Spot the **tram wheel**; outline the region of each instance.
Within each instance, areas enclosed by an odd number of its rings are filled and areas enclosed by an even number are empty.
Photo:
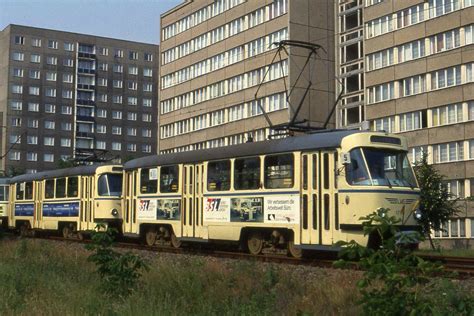
[[[293,240],[292,240],[288,242],[288,255],[295,258],[302,258],[303,256],[303,250],[300,248],[295,247],[294,242]]]
[[[152,246],[156,243],[157,239],[157,232],[155,229],[151,228],[150,228],[146,231],[145,236],[145,242],[147,246]]]
[[[259,255],[262,251],[264,242],[262,234],[257,232],[253,232],[251,233],[250,233],[247,239],[247,247],[250,254],[255,255]]]
[[[176,236],[174,232],[172,232],[170,238],[171,245],[175,248],[180,248],[182,244],[182,240],[181,242]]]

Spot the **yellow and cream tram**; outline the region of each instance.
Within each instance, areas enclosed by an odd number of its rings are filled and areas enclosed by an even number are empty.
[[[0,178],[0,228],[3,228],[4,230],[8,229],[8,214],[9,192],[9,179],[7,178]]]
[[[419,191],[413,171],[407,157],[407,144],[403,137],[383,133],[355,131],[332,131],[255,143],[250,143],[214,149],[144,157],[127,162],[124,166],[124,197],[123,201],[124,219],[124,233],[141,236],[150,246],[158,241],[169,241],[174,247],[179,247],[183,241],[195,242],[224,241],[242,242],[252,254],[259,254],[264,247],[287,248],[290,255],[300,257],[303,249],[329,249],[336,241],[353,239],[361,243],[368,243],[368,238],[363,236],[360,218],[382,207],[387,209],[402,220],[401,230],[416,230],[415,212]]]
[[[93,166],[83,166],[23,175],[15,177],[10,180],[10,189],[11,193],[10,204],[10,214],[9,225],[19,230],[23,234],[33,233],[37,230],[59,230],[65,238],[75,237],[82,238],[82,232],[93,231],[98,223],[102,223],[106,226],[116,227],[120,230],[122,226],[121,197],[122,193],[122,167],[117,165],[97,165]]]

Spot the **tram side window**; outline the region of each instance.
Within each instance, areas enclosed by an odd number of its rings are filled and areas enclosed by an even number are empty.
[[[293,154],[285,154],[283,155],[269,156],[265,157],[265,163],[264,161],[265,169],[264,177],[265,179],[265,188],[269,189],[286,188],[292,188],[294,181],[294,159]]]
[[[158,186],[157,169],[155,168],[152,169],[149,168],[145,169],[141,169],[140,180],[140,192],[143,193],[157,193]]]
[[[69,177],[67,183],[67,196],[70,197],[77,197],[78,195],[78,177]]]
[[[250,158],[236,159],[234,163],[234,188],[237,190],[244,190],[257,189],[261,187],[260,182],[260,157],[253,157],[255,158]]]
[[[45,187],[45,198],[54,198],[54,180],[52,179],[48,180],[46,180]]]
[[[0,201],[8,201],[9,193],[9,187],[7,186],[3,186],[1,187],[0,188]]]
[[[56,180],[56,198],[62,198],[66,197],[66,178],[61,178]]]
[[[168,166],[164,167],[161,167],[160,174],[160,192],[165,193],[167,193],[178,192],[179,182],[179,167],[177,166]]]
[[[230,189],[231,168],[231,164],[229,160],[224,161],[208,162],[207,175],[207,187],[208,191],[226,191]]]
[[[34,199],[33,198],[33,182],[26,182],[25,185],[25,199],[30,200]]]
[[[23,200],[24,198],[24,191],[22,187],[22,183],[17,183],[16,186],[16,199],[19,200]]]

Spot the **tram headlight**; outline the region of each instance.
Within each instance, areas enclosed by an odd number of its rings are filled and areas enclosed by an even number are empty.
[[[422,211],[418,208],[414,211],[414,215],[415,219],[420,220],[421,220],[422,216]]]
[[[119,213],[117,209],[113,209],[111,212],[111,213],[113,216],[117,216]]]

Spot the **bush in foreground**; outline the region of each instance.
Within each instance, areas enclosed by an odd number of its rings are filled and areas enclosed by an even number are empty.
[[[337,243],[344,248],[339,255],[344,258],[336,262],[336,266],[343,267],[351,260],[358,259],[360,267],[365,270],[363,278],[356,283],[361,295],[360,303],[365,315],[471,315],[474,311],[474,298],[460,289],[455,282],[441,277],[443,273],[441,266],[424,260],[402,245],[406,243],[411,243],[422,238],[419,234],[404,235],[399,232],[395,225],[400,222],[394,217],[388,216],[387,210],[381,209],[365,217],[361,218],[365,235],[377,234],[381,240],[381,248],[376,250],[363,247],[354,241]]]

